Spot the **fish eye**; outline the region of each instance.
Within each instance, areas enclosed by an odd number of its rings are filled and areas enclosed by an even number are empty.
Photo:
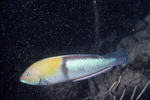
[[[27,78],[30,74],[29,72],[26,72],[26,73]]]

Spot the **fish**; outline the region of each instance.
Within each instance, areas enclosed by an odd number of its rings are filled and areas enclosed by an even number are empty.
[[[130,61],[129,60],[128,56],[123,48],[120,49],[112,53],[107,54],[102,56],[101,55],[83,54],[77,54],[65,55],[53,57],[46,58],[42,60],[38,61],[34,63],[26,69],[22,75],[21,74],[20,81],[23,83],[31,85],[51,85],[69,81],[78,81],[90,78],[100,74],[109,70],[114,66],[117,66],[122,64],[126,64]]]

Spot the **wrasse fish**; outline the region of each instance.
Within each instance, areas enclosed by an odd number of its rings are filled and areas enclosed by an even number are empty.
[[[102,73],[110,69],[114,66],[116,66],[124,63],[128,63],[129,60],[127,55],[123,48],[118,50],[118,51],[102,56],[98,55],[94,55],[86,54],[88,55],[83,54],[71,55],[67,55],[52,57],[41,60],[33,64],[28,68],[25,71],[21,76],[20,79],[21,82],[32,85],[50,85],[63,82],[70,81],[77,81],[89,78]]]

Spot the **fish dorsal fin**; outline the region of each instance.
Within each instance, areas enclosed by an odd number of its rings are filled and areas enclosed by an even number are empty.
[[[86,79],[93,77],[106,71],[112,68],[113,67],[108,67],[104,69],[94,73],[89,75],[78,78],[73,80],[74,82]]]

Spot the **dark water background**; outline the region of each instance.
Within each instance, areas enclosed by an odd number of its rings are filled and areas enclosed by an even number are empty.
[[[22,83],[18,80],[20,76],[26,68],[34,62],[41,59],[48,57],[59,55],[70,54],[77,54],[81,53],[85,54],[89,53],[93,54],[94,43],[95,35],[94,25],[96,16],[92,0],[29,0],[2,0],[0,4],[0,51],[1,49],[0,56],[1,60],[0,61],[1,70],[0,75],[0,88],[1,100],[37,100],[39,99],[56,100],[58,95],[56,90],[50,89],[48,93],[52,93],[48,97],[45,87],[30,86]],[[115,33],[117,42],[123,38],[123,37],[132,35],[133,33],[131,30],[137,21],[142,19],[150,13],[150,4],[148,0],[97,0],[97,7],[100,19],[99,20],[99,32],[101,33],[98,40],[102,40],[110,36]],[[74,97],[76,100],[88,96],[87,92],[84,90],[87,90],[87,80],[78,85],[74,85],[80,87],[78,91],[81,90],[78,95]],[[108,44],[102,47],[101,53],[105,51],[109,45],[113,46],[114,41],[112,44]],[[68,96],[67,94],[64,96]]]

